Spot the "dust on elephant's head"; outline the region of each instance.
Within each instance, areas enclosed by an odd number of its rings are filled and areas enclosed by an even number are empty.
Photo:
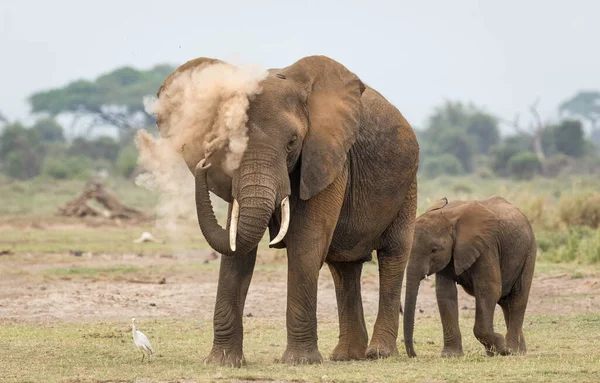
[[[178,148],[192,173],[200,160],[206,157],[211,166],[206,175],[208,188],[227,201],[233,202],[240,223],[237,232],[240,251],[247,251],[258,244],[274,211],[292,192],[292,187],[297,187],[297,195],[304,200],[312,198],[333,182],[343,169],[350,148],[357,138],[361,115],[361,97],[365,87],[359,78],[340,63],[324,56],[304,57],[286,68],[252,72],[215,59],[201,58],[185,63],[166,79],[159,91],[157,103],[154,109],[160,134],[164,137],[179,137]],[[211,244],[211,233],[219,232],[212,223],[200,221],[201,228],[208,233],[207,239]],[[289,174],[297,169],[299,175],[297,186],[291,184]],[[243,145],[232,144],[231,134],[238,134]],[[233,166],[229,166],[232,152],[239,154]],[[199,217],[212,212],[199,210]]]

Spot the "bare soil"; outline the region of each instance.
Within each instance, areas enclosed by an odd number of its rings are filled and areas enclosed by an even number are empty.
[[[170,255],[84,255],[78,258],[71,254],[24,256],[0,255],[0,321],[129,321],[132,316],[147,319],[192,317],[202,321],[209,321],[212,317],[218,277],[218,257],[209,251],[174,256]],[[537,276],[534,280],[527,313],[548,314],[560,314],[576,312],[600,312],[600,276],[563,275]],[[286,304],[286,264],[270,265],[260,258],[249,291],[245,312],[247,316],[284,320]],[[118,266],[134,266],[145,271],[157,269],[157,273],[146,273],[138,277],[116,278],[118,271],[106,277],[50,276],[45,271],[72,267],[97,267]],[[324,264],[319,279],[318,308],[319,320],[337,321],[337,310],[333,283],[328,267]],[[362,279],[362,295],[365,314],[372,317],[376,316],[378,303],[378,280],[375,264],[366,264]],[[438,317],[432,278],[422,283],[417,305],[418,315]],[[474,313],[474,299],[459,288],[459,307],[462,313]]]

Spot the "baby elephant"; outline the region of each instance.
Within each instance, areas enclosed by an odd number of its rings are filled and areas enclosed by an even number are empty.
[[[488,355],[501,354],[526,353],[526,345],[522,330],[522,326],[534,271],[536,255],[536,242],[532,228],[527,218],[518,208],[501,197],[496,196],[485,200],[448,202],[444,197],[416,219],[414,238],[407,271],[407,280],[404,316],[404,340],[407,353],[411,358],[416,356],[413,345],[414,315],[420,281],[431,274],[436,273],[436,295],[443,328],[444,345],[441,356],[463,356],[461,335],[458,320],[457,284],[461,285],[468,294],[475,297],[476,305],[474,335],[484,345]],[[496,304],[500,305],[503,311],[507,330],[506,338],[498,333],[494,332],[493,319]]]

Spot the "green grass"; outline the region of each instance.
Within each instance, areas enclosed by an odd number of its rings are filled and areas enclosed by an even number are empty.
[[[2,382],[47,382],[146,381],[150,382],[186,380],[203,382],[239,379],[246,380],[365,382],[375,381],[482,382],[591,382],[600,380],[600,350],[597,346],[600,341],[600,314],[574,314],[563,316],[536,315],[527,317],[524,329],[528,344],[528,355],[522,356],[489,358],[471,333],[472,315],[465,315],[461,320],[465,358],[443,359],[438,356],[442,343],[440,323],[436,318],[417,317],[415,334],[417,358],[409,360],[404,353],[403,344],[399,343],[400,355],[386,360],[345,362],[331,362],[327,360],[322,365],[304,366],[287,366],[274,363],[285,348],[285,326],[283,321],[260,318],[245,318],[245,355],[249,365],[238,369],[203,364],[202,359],[210,350],[212,339],[212,323],[187,320],[164,320],[148,321],[138,318],[138,326],[149,338],[155,350],[154,359],[149,363],[140,364],[140,355],[133,345],[128,321],[117,323],[6,323],[0,326],[0,357],[3,367]],[[337,342],[337,322],[321,320],[319,330],[319,348],[326,358]],[[504,333],[502,320],[498,319],[495,326]],[[373,318],[368,318],[368,328],[372,329]]]
[[[142,226],[130,226],[122,227],[112,226],[96,227],[96,228],[80,225],[48,227],[44,229],[20,228],[8,228],[0,230],[0,249],[6,249],[18,254],[23,253],[41,254],[46,253],[61,253],[78,250],[83,252],[104,253],[138,253],[143,252],[150,253],[171,252],[178,249],[183,250],[196,250],[209,249],[197,225],[182,225],[180,229],[180,236],[173,241],[168,233],[155,230],[151,224]],[[143,231],[152,232],[158,239],[167,241],[164,243],[133,243],[133,240],[139,237]]]

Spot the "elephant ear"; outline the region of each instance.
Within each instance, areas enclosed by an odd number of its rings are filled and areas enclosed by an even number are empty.
[[[301,157],[300,199],[306,200],[316,195],[332,183],[342,170],[347,158],[347,153],[356,140],[359,129],[361,114],[361,96],[366,87],[357,76],[341,64],[325,56],[310,56],[300,60],[282,71],[286,77],[301,84],[306,96],[306,103],[309,125],[308,131],[304,139]]]
[[[493,212],[478,202],[473,202],[457,207],[454,221],[455,239],[453,251],[454,267],[456,275],[460,275],[467,269],[483,254],[487,252],[494,251],[494,229],[497,224],[497,217]]]

